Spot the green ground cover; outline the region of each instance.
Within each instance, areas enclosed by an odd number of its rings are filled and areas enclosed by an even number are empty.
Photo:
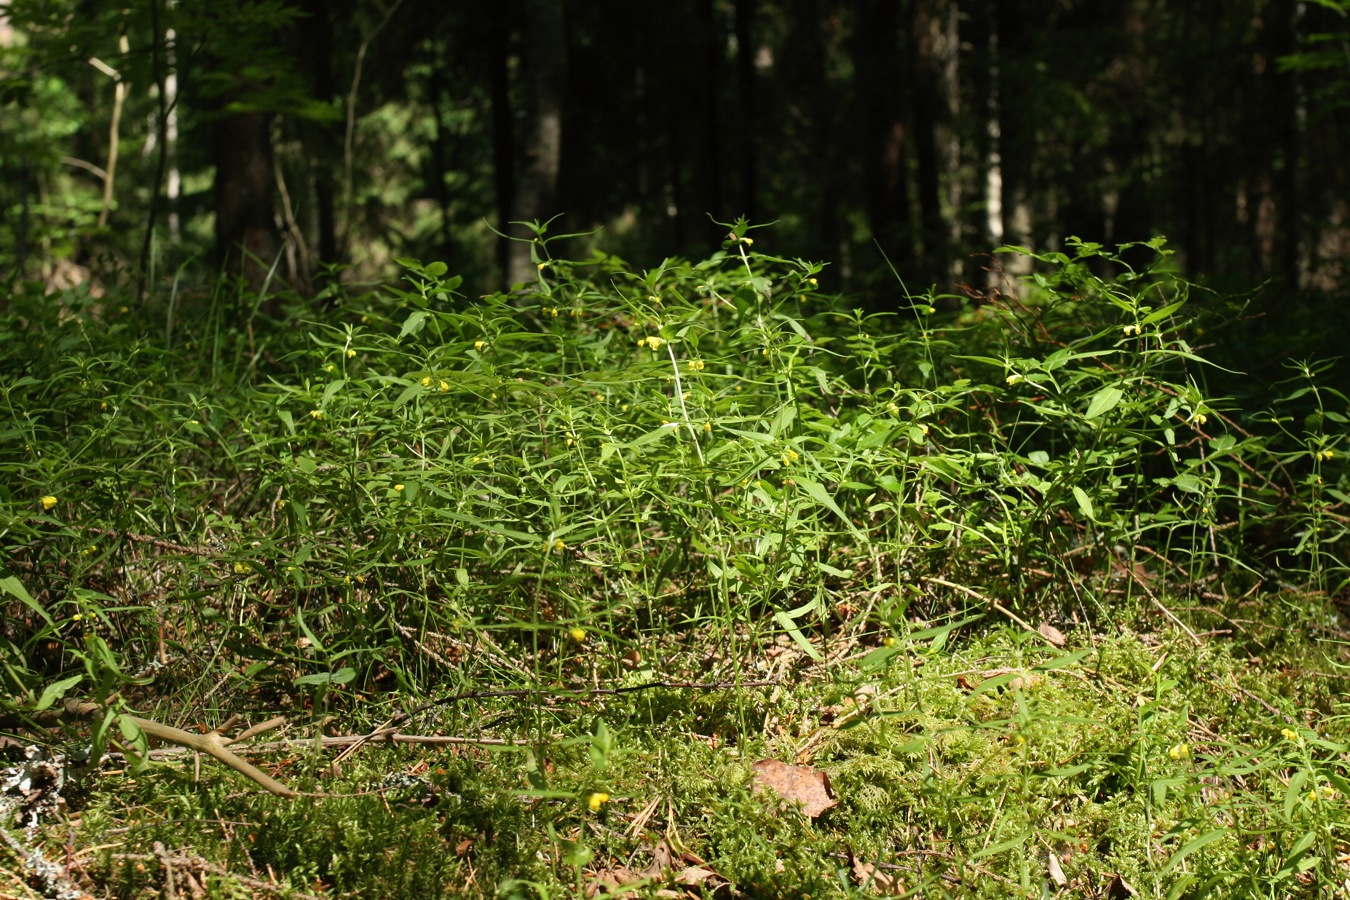
[[[1151,264],[1133,269],[1093,244],[1039,257],[1027,285],[978,298],[910,297],[897,279],[900,314],[868,315],[816,290],[817,265],[763,255],[740,224],[719,255],[636,274],[614,257],[556,261],[539,240],[539,282],[532,294],[473,296],[441,264],[412,262],[400,285],[275,309],[228,289],[141,305],[83,292],[48,298],[16,288],[0,324],[0,512],[3,535],[0,713],[12,772],[25,752],[112,751],[99,766],[29,768],[22,790],[6,786],[2,893],[37,897],[66,888],[97,896],[892,896],[1286,897],[1348,892],[1344,638],[1347,402],[1322,364],[1291,362],[1275,385],[1239,373],[1244,337],[1231,308],[1172,275],[1163,243],[1143,245]],[[173,743],[148,747],[159,725],[232,735],[278,716],[285,720],[232,746],[294,798]],[[403,740],[351,743],[385,725]]]

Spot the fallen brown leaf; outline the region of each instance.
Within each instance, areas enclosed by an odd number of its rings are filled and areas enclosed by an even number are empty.
[[[1053,645],[1057,648],[1063,648],[1067,642],[1066,636],[1057,628],[1047,623],[1043,623],[1038,626],[1037,631]]]
[[[823,772],[808,766],[794,766],[772,759],[763,759],[751,764],[754,771],[754,790],[771,789],[789,803],[800,803],[804,812],[809,818],[814,819],[837,804],[832,792],[828,776]]]
[[[1052,850],[1047,852],[1047,867],[1049,875],[1052,880],[1058,888],[1062,888],[1066,886],[1068,882],[1062,868],[1058,857],[1055,852]]]

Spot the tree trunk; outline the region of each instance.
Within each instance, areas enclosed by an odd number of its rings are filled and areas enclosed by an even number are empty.
[[[215,123],[216,178],[215,187],[217,253],[225,271],[242,277],[252,290],[261,290],[280,254],[281,242],[274,215],[274,181],[270,115],[260,112],[246,112],[223,117]]]
[[[859,5],[852,50],[856,72],[856,85],[862,125],[862,148],[865,207],[872,234],[897,265],[903,267],[913,259],[913,251],[909,234],[910,202],[907,169],[908,138],[905,120],[905,80],[902,76],[897,36],[899,10],[896,0],[862,0]]]
[[[562,109],[567,69],[566,36],[562,0],[525,0],[524,33],[524,68],[527,73],[526,90],[526,134],[523,163],[512,206],[512,221],[548,220],[559,211],[554,209],[559,168],[562,131]],[[530,253],[531,243],[516,241],[510,245],[507,278],[510,285],[533,282],[537,273]],[[522,234],[517,226],[517,237]]]
[[[740,143],[741,213],[753,223],[756,217],[757,174],[756,153],[757,140],[755,106],[755,48],[753,44],[752,25],[755,12],[755,0],[735,0],[734,17],[734,30],[736,38],[736,69],[739,104]]]

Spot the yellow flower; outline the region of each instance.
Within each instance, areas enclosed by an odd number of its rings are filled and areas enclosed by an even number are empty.
[[[894,647],[899,643],[896,637],[887,635],[889,636],[883,638],[882,643],[884,647],[890,648]]]
[[[807,279],[807,282],[814,287],[818,285],[818,280],[813,277]]]
[[[701,371],[705,369],[705,364],[703,360],[688,360],[688,366],[691,371]]]
[[[401,483],[398,483],[393,486],[393,490],[396,492],[403,492],[405,488],[405,485]]]
[[[482,340],[479,340],[474,343],[474,349],[480,352],[485,349],[487,345],[486,341]]]
[[[748,245],[753,245],[754,241],[751,237],[743,237],[741,240]]]
[[[713,427],[710,421],[703,424],[703,430],[706,432],[711,432]]]
[[[1006,377],[1005,381],[1008,386],[1014,385],[1024,380],[1024,376],[1018,373],[1014,373]]]
[[[1171,759],[1178,761],[1190,759],[1191,753],[1189,746],[1184,742],[1175,745],[1168,750],[1168,754]]]
[[[288,504],[288,500],[284,498],[277,500],[276,504],[278,509],[284,509]]]
[[[925,436],[929,434],[930,429],[927,424],[919,423],[918,427],[921,432]]]
[[[346,352],[346,356],[349,358],[353,358],[357,355],[357,351],[353,348],[349,348]]]
[[[646,345],[652,350],[657,352],[664,342],[663,339],[657,336],[650,336],[646,338]]]
[[[431,383],[431,378],[428,376],[426,376],[421,379],[421,383],[423,387],[429,387]]]
[[[1319,799],[1319,794],[1317,790],[1311,790],[1307,795],[1305,799],[1310,803],[1315,802]]]
[[[336,366],[332,363],[328,363],[323,367],[323,371],[330,373],[336,370]]]
[[[236,562],[234,565],[234,570],[236,574],[244,574],[248,571],[248,567],[244,564],[240,562]]]
[[[442,393],[448,391],[449,385],[445,380],[440,380],[438,384],[439,389]]]
[[[41,498],[41,504],[44,510],[49,510],[58,504],[59,501],[57,497],[53,495],[46,495]]]
[[[592,792],[587,799],[587,805],[592,812],[599,812],[603,805],[610,800],[610,794],[603,792]]]
[[[1139,335],[1141,330],[1139,325],[1133,324],[1124,326],[1123,332],[1126,336]]]
[[[1299,736],[1295,730],[1288,728],[1283,728],[1281,730],[1281,734],[1286,740],[1298,742]]]
[[[569,630],[569,634],[573,640],[579,642],[584,641],[587,633],[583,628],[578,627],[574,627]]]
[[[314,409],[309,412],[310,417],[316,420],[320,420],[324,418],[324,412],[318,409]]]
[[[1207,416],[1202,413],[1196,413],[1193,418],[1193,420],[1196,424],[1203,425],[1207,422]]]
[[[1319,457],[1323,460],[1330,460],[1335,456],[1334,451],[1330,449],[1326,449],[1319,453]]]
[[[537,269],[542,272],[545,268],[549,267],[550,263],[549,261],[544,261],[537,264]]]

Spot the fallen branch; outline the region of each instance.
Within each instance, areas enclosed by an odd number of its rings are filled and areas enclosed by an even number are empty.
[[[137,716],[124,713],[119,717],[133,724],[150,739],[172,744],[206,754],[253,781],[275,795],[288,798],[297,797],[297,792],[284,785],[227,749],[233,741],[216,732],[197,734]],[[106,708],[92,702],[68,700],[62,706],[34,716],[33,721],[40,725],[72,720],[91,720],[101,718]],[[7,719],[0,721],[0,727],[23,727],[27,724],[21,720],[14,724]],[[257,733],[258,729],[253,729],[248,733]]]

